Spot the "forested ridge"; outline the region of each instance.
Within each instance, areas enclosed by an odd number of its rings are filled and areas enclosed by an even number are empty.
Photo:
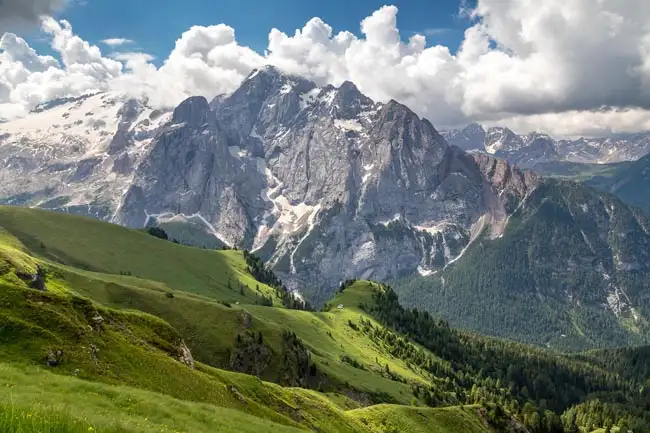
[[[502,237],[491,238],[487,229],[477,237],[458,260],[435,275],[410,277],[391,282],[404,305],[429,311],[433,316],[446,318],[451,326],[558,350],[578,352],[598,348],[645,345],[650,344],[650,305],[646,291],[650,284],[650,240],[648,236],[649,218],[638,209],[627,206],[614,196],[602,193],[566,181],[548,180],[535,190],[511,216]]]
[[[428,404],[494,403],[515,414],[533,432],[566,432],[591,431],[597,427],[617,426],[628,428],[634,432],[650,432],[650,389],[643,384],[648,382],[649,348],[641,348],[594,352],[578,356],[564,355],[506,340],[484,337],[453,329],[444,320],[436,320],[429,313],[401,307],[397,294],[389,286],[378,286],[373,295],[373,302],[361,306],[386,328],[373,326],[369,321],[360,320],[359,330],[370,336],[377,342],[391,348],[392,353],[437,376],[448,377],[443,383],[434,383],[430,388],[416,391],[425,393]],[[430,359],[400,334],[427,348],[441,360]]]

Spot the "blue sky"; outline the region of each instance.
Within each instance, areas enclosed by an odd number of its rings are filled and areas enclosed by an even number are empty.
[[[457,49],[468,23],[466,19],[457,17],[461,0],[395,0],[391,2],[372,0],[196,0],[171,1],[131,0],[77,0],[58,17],[70,20],[75,33],[93,44],[107,38],[127,38],[137,42],[127,49],[146,52],[156,57],[156,63],[163,61],[172,49],[178,36],[193,25],[210,25],[224,23],[234,27],[239,44],[251,47],[261,53],[267,46],[269,32],[274,26],[289,35],[302,26],[311,18],[317,16],[333,27],[335,32],[346,30],[358,35],[360,31],[360,21],[385,4],[393,4],[399,8],[398,27],[404,39],[417,32],[425,34],[430,45],[441,44],[449,47],[452,52]],[[46,44],[30,36],[30,41],[39,52],[49,51]],[[102,47],[103,51],[109,51],[107,47]]]

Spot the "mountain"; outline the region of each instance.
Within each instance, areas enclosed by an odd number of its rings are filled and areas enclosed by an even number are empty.
[[[646,246],[650,240],[644,215],[609,196],[580,185],[549,180],[490,155],[469,153],[448,144],[432,125],[395,100],[380,104],[366,97],[350,82],[319,88],[313,82],[267,67],[252,72],[235,92],[209,100],[193,96],[171,111],[155,111],[146,102],[104,93],[51,104],[20,120],[6,124],[0,154],[7,163],[1,170],[3,202],[93,216],[133,228],[160,224],[176,241],[213,248],[228,247],[251,250],[268,264],[288,289],[298,292],[314,305],[322,305],[345,279],[358,278],[395,282],[406,303],[423,306],[461,327],[541,345],[573,350],[648,342],[648,260]],[[521,138],[506,128],[492,128],[485,133],[495,156],[505,152],[522,163],[543,160],[554,151],[552,138],[537,133]],[[481,131],[476,128],[465,134],[470,143]],[[476,293],[489,293],[488,302]],[[477,304],[485,303],[485,316]]]
[[[504,159],[523,168],[536,168],[540,164],[556,162],[602,164],[637,160],[650,152],[650,133],[622,134],[616,134],[608,137],[569,139],[555,139],[545,134],[533,133],[520,135],[505,127],[491,127],[486,129],[478,124],[474,123],[460,129],[441,131],[441,133],[450,144],[467,151],[485,153]]]
[[[146,233],[84,217],[20,207],[0,207],[0,379],[8,391],[0,400],[0,425],[3,431],[118,432],[312,432],[389,433],[393,432],[542,433],[587,431],[614,426],[645,432],[650,424],[647,387],[648,375],[647,347],[593,352],[568,356],[503,340],[483,337],[450,328],[448,324],[420,311],[403,308],[391,287],[368,281],[346,281],[320,312],[287,309],[276,276],[251,254],[234,250],[217,251],[186,247]]]
[[[484,225],[491,224],[495,236],[503,228],[508,212],[537,182],[533,174],[525,175],[494,159],[468,155],[448,145],[432,125],[398,102],[376,103],[363,95],[350,81],[338,87],[317,88],[313,83],[268,67],[253,72],[234,93],[216,98],[211,104],[203,97],[191,97],[171,112],[153,111],[146,102],[103,93],[47,106],[26,118],[6,125],[0,153],[7,163],[2,171],[2,202],[89,215],[131,227],[178,222],[192,222],[192,237],[196,242],[198,226],[205,236],[226,244],[251,249],[265,259],[291,288],[308,287],[311,299],[321,303],[342,280],[354,277],[384,279],[416,273],[430,274],[453,260]]]
[[[48,209],[59,210],[86,215],[108,220],[112,219],[124,192],[131,182],[134,168],[145,155],[157,129],[168,122],[172,114],[152,109],[146,102],[108,93],[99,93],[78,98],[58,100],[38,107],[27,117],[2,124],[0,136],[0,158],[4,162],[0,174],[0,196],[5,204],[34,205]]]
[[[648,318],[650,307],[647,287],[650,280],[650,218],[637,208],[629,207],[616,197],[593,190],[578,183],[558,180],[546,180],[528,195],[511,216],[504,234],[497,239],[481,236],[472,243],[458,260],[435,275],[425,278],[412,278],[395,285],[406,305],[426,309],[433,314],[447,318],[452,325],[485,333],[563,350],[587,349],[593,347],[633,345],[647,343],[650,336]]]
[[[640,207],[650,213],[650,193],[647,187],[650,180],[650,156],[646,156],[642,158],[624,165],[614,165],[609,173],[602,175],[596,175],[584,181],[586,184],[602,190],[610,192],[620,197],[623,201],[632,205]]]

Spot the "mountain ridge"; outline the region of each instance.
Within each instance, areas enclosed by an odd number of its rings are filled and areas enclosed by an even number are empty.
[[[532,132],[525,134],[518,134],[506,127],[495,126],[486,128],[479,124],[473,123],[462,128],[440,131],[449,143],[467,151],[485,153],[493,155],[504,159],[523,168],[533,168],[540,163],[559,162],[602,164],[637,160],[650,152],[650,132],[615,134],[601,137],[569,139],[568,138],[556,139],[546,134]]]

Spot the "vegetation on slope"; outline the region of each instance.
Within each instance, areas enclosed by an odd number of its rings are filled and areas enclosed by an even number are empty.
[[[182,291],[232,303],[261,303],[261,295],[270,296],[278,306],[281,301],[276,298],[274,289],[254,279],[241,253],[237,251],[216,251],[193,248],[162,240],[141,231],[131,230],[116,225],[102,224],[94,219],[40,210],[12,207],[0,207],[0,226],[13,235],[36,256],[82,270],[114,275],[126,275],[162,283],[170,291]]]
[[[425,313],[404,310],[392,292],[384,286],[364,281],[349,281],[321,313],[287,309],[276,290],[281,283],[253,256],[237,251],[214,252],[188,248],[143,233],[66,215],[0,208],[0,221],[9,221],[10,231],[0,231],[0,380],[13,392],[0,405],[47,418],[49,414],[74,428],[85,423],[100,431],[215,431],[241,431],[424,432],[436,427],[441,433],[464,431],[481,433],[515,431],[527,427],[531,433],[572,431],[572,427],[605,427],[609,418],[613,424],[642,426],[644,414],[629,409],[648,395],[638,393],[643,374],[632,374],[625,362],[613,368],[607,354],[587,354],[582,357],[562,357],[518,344],[483,338],[456,331]],[[224,274],[232,281],[248,281],[249,290],[235,299]],[[157,280],[152,257],[171,268]],[[132,260],[133,275],[120,274],[124,254]],[[191,259],[203,260],[208,270],[184,266]],[[172,278],[174,269],[194,282],[186,291],[181,277]],[[67,237],[49,233],[56,224],[60,224]],[[108,254],[110,245],[121,245],[121,254]],[[271,294],[275,307],[259,300]],[[40,226],[42,238],[28,230]],[[225,280],[225,289],[212,283]],[[75,251],[76,242],[86,254]]]
[[[589,431],[602,425],[630,425],[634,431],[650,430],[650,390],[643,385],[650,378],[647,374],[647,348],[630,350],[634,364],[626,365],[616,356],[606,351],[586,356],[574,357],[564,356],[506,341],[476,336],[451,329],[445,322],[434,320],[429,314],[403,308],[398,301],[397,295],[387,286],[374,290],[373,303],[362,305],[387,328],[374,333],[374,338],[384,340],[384,344],[391,345],[413,362],[430,371],[444,371],[445,367],[413,354],[418,351],[403,339],[399,345],[400,337],[385,329],[393,329],[417,342],[448,363],[446,375],[457,388],[466,390],[471,385],[471,392],[458,392],[461,403],[495,402],[515,414],[534,432],[573,431],[579,427]],[[440,395],[434,387],[424,391],[436,400]],[[640,365],[644,366],[645,376],[635,369]],[[587,362],[593,357],[599,362]]]
[[[393,283],[404,304],[426,310],[434,315],[446,318],[452,326],[556,349],[576,351],[620,345],[637,345],[650,343],[650,298],[646,292],[650,281],[650,241],[647,234],[650,218],[628,207],[612,196],[595,192],[571,182],[548,181],[537,188],[511,217],[502,238],[492,239],[482,236],[475,240],[461,258],[435,276],[414,278]]]

